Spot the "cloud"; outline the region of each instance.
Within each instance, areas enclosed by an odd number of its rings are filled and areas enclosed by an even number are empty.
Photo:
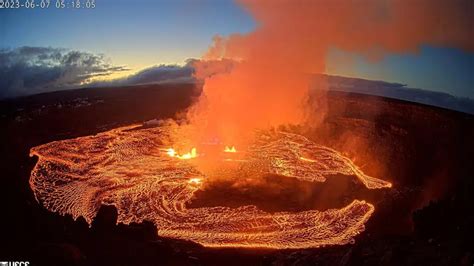
[[[114,66],[107,61],[104,55],[58,48],[44,47],[29,47],[28,46],[11,49],[0,49],[0,98],[14,97],[64,89],[75,88],[84,83],[89,82],[92,78],[126,70],[124,66]]]
[[[191,65],[187,64],[183,66],[175,65],[159,65],[150,67],[128,76],[121,78],[111,80],[97,81],[84,85],[87,87],[100,87],[123,86],[127,86],[145,84],[151,84],[169,82],[178,82],[180,83],[195,82],[193,75],[194,69]]]
[[[187,59],[185,65],[181,66],[177,65],[158,65],[147,68],[126,77],[104,81],[97,81],[86,85],[87,87],[93,87],[127,86],[145,84],[168,83],[179,83],[198,82],[203,80],[208,77],[221,73],[229,72],[233,68],[236,63],[235,61],[227,59],[202,61],[197,59]]]
[[[239,63],[230,59],[210,60],[188,59],[184,66],[174,65],[158,65],[147,68],[128,76],[112,80],[89,82],[94,78],[126,70],[128,68],[121,66],[115,66],[108,63],[104,56],[89,53],[58,48],[44,47],[22,47],[14,49],[0,49],[0,98],[14,97],[58,90],[72,89],[82,87],[111,87],[130,86],[144,84],[201,82],[205,79],[219,74],[231,72]],[[435,92],[412,88],[408,88],[403,84],[324,75],[328,83],[328,89],[332,90],[352,92],[374,95],[404,100],[432,105],[473,114],[474,110],[474,100],[467,98],[459,98],[445,93]],[[314,75],[315,79],[321,75]]]
[[[111,80],[100,80],[100,77],[105,77],[111,74],[127,70],[125,66],[117,66],[110,64],[104,55],[52,47],[25,47],[10,49],[0,49],[0,99],[29,95],[52,91],[63,90],[85,87],[101,87],[128,86],[144,84],[164,83],[168,82],[179,83],[195,82],[216,74],[229,71],[235,62],[228,60],[210,60],[205,62],[195,59],[188,59],[184,65],[158,65],[147,68],[127,76]]]

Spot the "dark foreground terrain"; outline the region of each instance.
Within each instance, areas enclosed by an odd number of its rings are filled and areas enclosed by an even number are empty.
[[[184,241],[159,238],[152,223],[116,225],[117,211],[112,207],[102,207],[91,228],[80,217],[76,222],[70,217],[48,212],[36,202],[28,184],[29,175],[37,159],[29,157],[29,148],[52,141],[93,134],[120,126],[160,118],[172,117],[188,106],[199,91],[192,85],[156,85],[114,89],[89,89],[52,93],[0,102],[0,130],[1,234],[0,261],[30,261],[30,265],[294,265],[472,265],[474,258],[472,241],[474,221],[474,160],[474,116],[422,105],[365,95],[331,92],[328,96],[328,112],[323,122],[292,128],[318,142],[343,152],[363,168],[366,173],[393,182],[393,188],[383,192],[352,191],[351,182],[337,182],[329,178],[326,185],[306,188],[311,185],[292,184],[293,181],[277,181],[298,191],[279,190],[265,194],[265,188],[253,187],[250,196],[228,188],[225,184],[217,184],[198,194],[193,206],[256,204],[269,211],[278,211],[274,205],[264,202],[291,202],[286,210],[338,208],[355,198],[366,199],[376,205],[376,210],[366,226],[366,230],[356,238],[355,244],[304,250],[263,250],[209,249]],[[291,198],[296,194],[309,196]],[[348,186],[352,192],[345,196]],[[322,204],[307,204],[316,201]]]

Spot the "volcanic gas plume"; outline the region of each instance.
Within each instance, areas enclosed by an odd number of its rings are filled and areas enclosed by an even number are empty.
[[[438,0],[389,0],[385,1],[375,0],[356,1],[338,0],[291,1],[287,0],[244,0],[239,2],[257,21],[257,29],[247,34],[236,34],[228,36],[215,36],[213,44],[204,56],[204,60],[196,63],[196,76],[206,78],[203,92],[199,101],[188,114],[190,120],[199,130],[198,138],[219,138],[225,143],[236,143],[254,129],[290,123],[311,122],[312,126],[325,115],[324,81],[318,82],[316,96],[308,103],[308,90],[312,84],[313,78],[311,74],[325,72],[325,60],[328,50],[333,47],[366,55],[374,60],[381,57],[386,53],[399,53],[416,52],[421,45],[449,46],[474,51],[474,23],[471,17],[474,12],[474,3],[469,0],[456,0],[452,1]],[[218,67],[223,68],[223,63],[232,60],[236,61],[232,68],[224,68],[223,73],[217,75],[206,59],[217,60]]]

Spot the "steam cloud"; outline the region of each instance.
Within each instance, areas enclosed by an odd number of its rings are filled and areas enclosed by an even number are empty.
[[[189,111],[188,116],[191,123],[203,127],[199,138],[218,138],[227,143],[232,143],[254,128],[273,126],[290,123],[298,123],[305,120],[304,106],[311,83],[311,76],[307,73],[321,73],[325,71],[325,57],[329,48],[336,47],[343,50],[357,52],[375,59],[380,58],[385,53],[413,53],[423,44],[454,47],[474,51],[473,24],[472,16],[474,9],[473,1],[465,0],[446,1],[442,0],[425,0],[407,1],[393,0],[381,1],[377,0],[355,1],[338,0],[330,1],[254,1],[246,0],[239,3],[250,12],[258,23],[257,30],[245,35],[216,36],[213,43],[202,59],[233,59],[239,61],[230,71],[206,78],[202,96],[197,104]],[[196,74],[198,78],[203,76],[200,65],[204,62],[199,60],[196,64]],[[319,101],[319,114],[324,113],[324,101]],[[324,80],[317,83],[322,92],[325,88]],[[324,93],[320,93],[319,98],[324,98]]]

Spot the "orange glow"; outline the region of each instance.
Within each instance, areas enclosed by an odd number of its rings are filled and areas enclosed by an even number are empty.
[[[195,133],[183,135],[184,124],[177,129],[165,126],[128,130],[133,127],[120,128],[91,136],[52,142],[32,148],[30,154],[39,158],[31,174],[30,186],[38,202],[51,211],[77,218],[81,216],[90,224],[97,213],[97,206],[103,204],[114,205],[118,211],[118,223],[130,224],[134,222],[153,221],[160,236],[193,241],[208,247],[310,248],[331,245],[343,245],[354,241],[354,237],[365,230],[364,226],[375,210],[373,204],[357,199],[342,208],[322,211],[312,210],[297,212],[266,212],[251,204],[234,208],[219,206],[213,207],[187,208],[198,190],[213,177],[225,173],[256,177],[275,175],[307,182],[325,182],[327,177],[334,178],[341,175],[351,176],[368,189],[381,189],[393,187],[390,182],[368,175],[348,157],[333,149],[319,145],[301,135],[279,131],[262,131],[254,134],[256,129],[278,128],[282,125],[301,125],[306,121],[315,126],[323,120],[328,107],[325,98],[325,81],[318,82],[315,91],[314,73],[324,73],[327,53],[332,47],[377,59],[386,52],[397,53],[416,52],[420,45],[450,46],[474,51],[474,41],[472,37],[471,1],[460,1],[463,5],[451,5],[448,0],[389,1],[369,0],[365,1],[327,0],[304,1],[296,5],[294,1],[254,0],[241,0],[240,4],[253,16],[258,25],[253,32],[222,37],[217,36],[205,56],[194,64],[196,78],[205,80],[199,100],[187,111],[186,120]],[[224,148],[224,156],[220,145],[214,153],[194,148],[182,155],[177,147],[191,147],[211,140],[215,143],[229,143],[239,146],[239,153],[234,146]],[[224,66],[230,61],[233,65],[227,71],[211,73],[213,63]],[[207,159],[205,167],[198,168],[201,159]],[[306,106],[311,91],[311,106]],[[188,138],[180,138],[173,135],[180,134]]]
[[[166,151],[166,154],[167,152],[168,156],[173,157],[184,160],[192,159],[197,157],[197,152],[196,148],[192,148],[190,152],[180,155],[172,148],[168,148]]]
[[[195,77],[206,80],[199,100],[188,113],[188,119],[192,125],[199,127],[199,136],[194,136],[198,140],[216,136],[225,143],[234,143],[248,136],[255,129],[308,122],[315,126],[323,120],[328,108],[326,100],[327,79],[322,76],[317,82],[313,74],[328,72],[326,64],[328,52],[334,48],[364,56],[370,60],[379,60],[386,54],[416,53],[424,45],[458,48],[473,52],[474,48],[472,9],[472,0],[449,1],[445,0],[419,0],[413,1],[391,0],[382,1],[378,0],[355,1],[345,0],[284,1],[266,0],[239,0],[238,2],[257,22],[257,26],[253,32],[232,34],[225,36],[215,36],[211,45],[200,61],[195,62]],[[352,59],[348,58],[344,65],[351,64]],[[311,101],[307,100],[311,91]]]
[[[189,240],[210,247],[251,247],[281,249],[290,248],[310,248],[331,245],[341,245],[353,242],[353,238],[364,230],[364,225],[375,210],[373,204],[360,200],[354,200],[343,208],[321,211],[281,212],[267,213],[252,205],[233,208],[220,206],[214,207],[188,208],[187,203],[192,200],[196,191],[216,173],[233,172],[237,175],[247,173],[253,175],[274,174],[303,181],[325,182],[327,176],[334,176],[338,174],[356,176],[369,190],[391,187],[389,182],[366,175],[351,160],[334,150],[316,144],[301,135],[283,132],[262,132],[257,134],[247,150],[241,153],[243,157],[232,164],[218,163],[216,172],[202,172],[188,160],[177,160],[173,158],[186,158],[198,155],[195,148],[187,154],[179,155],[168,146],[181,147],[184,143],[169,143],[163,147],[156,143],[165,143],[174,128],[163,126],[158,128],[148,128],[137,130],[128,130],[133,127],[120,128],[95,135],[53,142],[32,148],[30,154],[39,158],[31,174],[30,185],[37,200],[48,210],[62,214],[70,214],[76,219],[82,215],[89,224],[93,220],[101,204],[115,205],[119,213],[118,222],[128,224],[145,220],[153,221],[160,236]]]
[[[167,154],[171,157],[175,157],[176,156],[176,152],[173,148],[169,148],[168,150],[167,148]]]
[[[232,147],[226,146],[224,150],[224,152],[231,153],[236,153],[237,151],[235,147],[233,145]]]
[[[193,178],[189,179],[188,183],[195,185],[200,185],[202,183],[202,179],[200,178]]]
[[[303,161],[310,162],[316,162],[316,160],[311,159],[303,157],[298,158]]]

